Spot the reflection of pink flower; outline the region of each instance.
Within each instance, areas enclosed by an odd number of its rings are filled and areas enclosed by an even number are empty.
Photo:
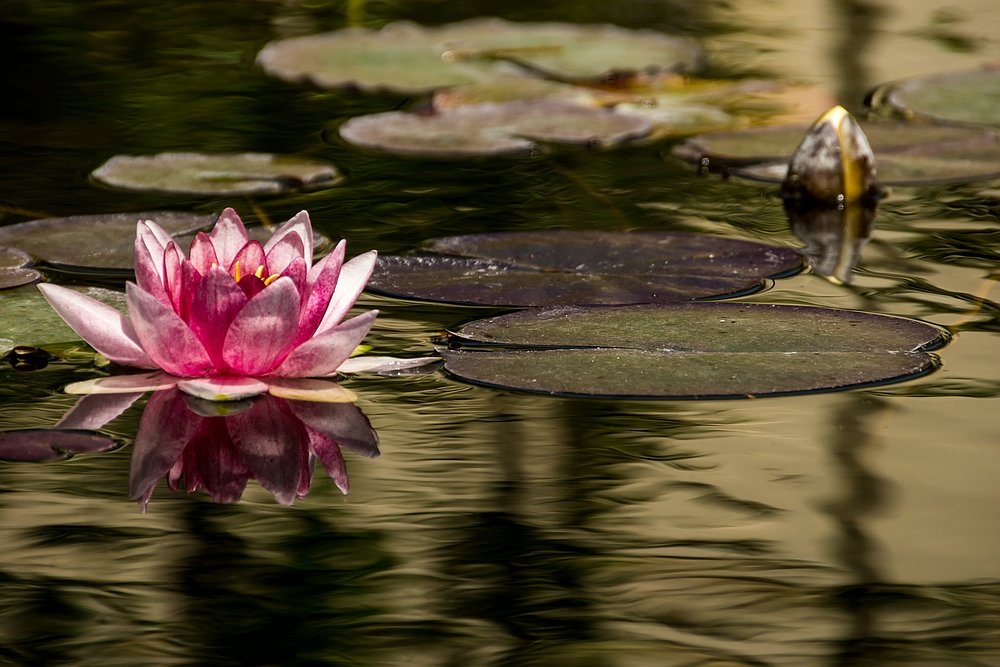
[[[134,443],[130,474],[130,494],[144,509],[159,479],[166,476],[171,489],[176,490],[182,476],[188,492],[204,488],[216,502],[234,502],[240,498],[249,479],[255,479],[282,504],[291,504],[296,497],[304,497],[310,487],[317,458],[343,493],[348,492],[348,478],[340,445],[368,457],[378,457],[378,438],[364,414],[353,404],[304,402],[264,396],[226,416],[216,416],[211,412],[196,413],[199,399],[186,396],[176,389],[154,393],[147,403]]]
[[[168,234],[152,221],[139,222],[135,246],[136,283],[126,285],[129,316],[68,288],[50,284],[38,285],[51,305],[84,340],[110,360],[125,366],[162,370],[174,377],[144,388],[160,388],[179,383],[183,390],[208,399],[223,400],[261,393],[281,379],[333,376],[364,338],[378,313],[374,310],[342,322],[369,279],[377,253],[371,251],[344,263],[345,243],[341,242],[331,253],[312,266],[313,234],[309,216],[304,210],[282,225],[265,244],[249,239],[239,216],[231,209],[225,209],[210,234],[199,233],[191,245],[188,259]]]

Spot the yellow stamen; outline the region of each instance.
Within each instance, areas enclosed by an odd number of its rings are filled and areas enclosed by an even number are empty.
[[[213,262],[210,268],[214,268],[213,269],[218,267],[218,263],[217,262]]]
[[[264,280],[264,286],[268,286],[273,282],[280,277],[279,274],[273,274]]]
[[[259,279],[263,279],[263,275],[264,267],[263,265],[260,265],[256,271],[254,275]]]
[[[241,278],[241,268],[240,261],[237,260],[234,264],[233,269],[233,275],[236,282],[239,282]]]

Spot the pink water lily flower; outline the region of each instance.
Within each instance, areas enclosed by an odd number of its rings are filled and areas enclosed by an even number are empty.
[[[145,369],[161,369],[162,373],[105,378],[76,385],[74,393],[163,389],[176,385],[186,392],[209,400],[232,400],[266,392],[298,399],[317,392],[318,400],[345,401],[342,391],[324,399],[325,384],[295,382],[295,378],[313,378],[336,375],[368,332],[378,312],[373,310],[342,322],[361,293],[373,270],[376,254],[373,250],[346,262],[344,241],[313,266],[313,231],[307,211],[300,212],[276,230],[265,244],[250,239],[236,211],[226,208],[209,234],[200,232],[191,244],[188,258],[166,232],[153,221],[139,221],[135,243],[135,283],[127,283],[126,296],[129,316],[71,289],[51,284],[38,285],[53,308],[87,343],[110,360],[121,365]],[[347,365],[353,370],[373,370],[394,360],[376,358]]]

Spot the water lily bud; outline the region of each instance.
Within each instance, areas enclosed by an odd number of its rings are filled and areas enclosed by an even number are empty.
[[[876,199],[880,193],[873,152],[863,131],[851,114],[838,105],[825,113],[808,131],[790,160],[787,175],[782,185],[782,193],[787,198],[843,203],[847,202]]]

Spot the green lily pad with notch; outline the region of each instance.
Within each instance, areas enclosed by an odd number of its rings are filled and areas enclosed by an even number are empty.
[[[9,289],[29,284],[41,278],[41,273],[29,267],[32,258],[26,253],[18,249],[0,246],[0,290]]]
[[[0,353],[19,345],[27,345],[39,347],[61,343],[79,341],[80,337],[69,327],[48,303],[35,285],[29,285],[0,293]],[[127,309],[124,292],[95,287],[72,287],[78,291],[111,306],[124,313]]]
[[[648,135],[654,126],[644,118],[562,101],[541,99],[471,105],[432,113],[388,112],[353,118],[342,125],[339,132],[343,139],[357,146],[398,154],[441,158],[519,154],[531,155],[541,151],[536,142],[567,144],[591,144],[606,147],[613,146]]]
[[[619,72],[690,68],[697,62],[700,51],[692,39],[668,36],[651,30],[630,30],[609,25],[585,25],[561,23],[516,23],[494,18],[478,18],[436,27],[425,27],[409,22],[394,22],[376,32],[352,27],[329,33],[280,40],[269,44],[257,55],[257,62],[268,74],[290,81],[308,81],[323,88],[356,87],[367,91],[384,90],[405,94],[427,93],[436,89],[490,80],[504,70],[496,65],[501,61],[512,63],[534,73],[560,80],[602,80]]]
[[[330,187],[342,180],[336,168],[325,161],[309,158],[258,153],[209,154],[195,153],[162,153],[142,156],[120,155],[111,158],[90,174],[95,180],[113,187],[132,191],[211,195],[276,194],[315,186]]]
[[[392,296],[451,303],[498,306],[542,306],[576,304],[611,304],[671,302],[744,293],[759,288],[765,278],[792,272],[801,268],[802,257],[792,249],[748,241],[703,235],[659,232],[538,231],[472,235],[442,238],[431,242],[425,250],[434,255],[380,256],[367,289]]]
[[[1000,135],[989,129],[914,123],[862,122],[862,127],[876,156],[876,165],[880,184],[900,186],[974,181],[1000,176]],[[673,155],[702,166],[703,171],[719,171],[769,182],[780,182],[785,178],[787,162],[809,128],[805,125],[790,125],[714,133],[694,137],[673,149]]]
[[[977,69],[918,77],[882,86],[872,97],[875,108],[888,108],[909,118],[924,118],[933,120],[1000,127],[1000,64],[992,64]]]
[[[468,381],[489,386],[568,396],[677,399],[740,398],[831,390],[900,381],[936,370],[938,361],[925,351],[945,343],[945,335],[937,328],[908,319],[851,311],[795,306],[712,302],[614,307],[565,307],[528,310],[474,322],[462,328],[450,340],[457,349],[441,350],[447,371]]]
[[[194,234],[197,230],[209,228],[218,219],[218,214],[205,215],[169,212],[139,212],[73,216],[30,221],[0,228],[0,244],[12,246],[28,253],[40,261],[59,269],[74,271],[131,272],[134,266],[134,244],[137,223],[142,220],[153,220],[172,235]]]

